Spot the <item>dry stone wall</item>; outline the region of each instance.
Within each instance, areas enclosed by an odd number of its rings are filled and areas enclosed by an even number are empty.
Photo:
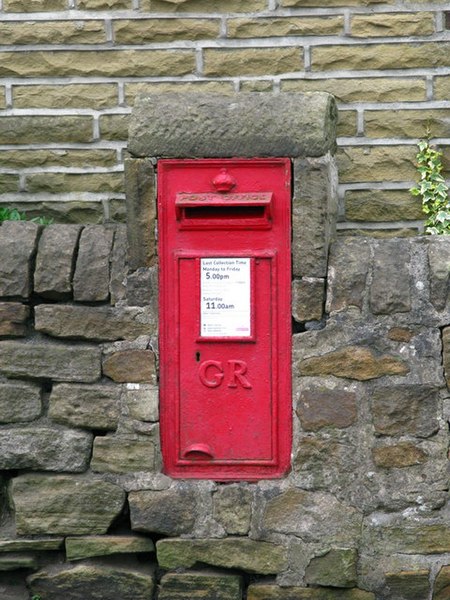
[[[167,91],[232,93],[254,91],[271,93],[325,91],[334,94],[339,103],[340,232],[345,233],[369,233],[383,235],[416,233],[422,221],[420,202],[407,193],[416,177],[414,165],[417,139],[424,136],[429,125],[432,137],[444,151],[447,176],[450,164],[449,99],[450,14],[448,3],[437,0],[414,2],[405,0],[189,0],[1,0],[0,13],[0,202],[20,208],[33,216],[43,212],[61,222],[99,223],[124,220],[123,164],[129,115],[138,94]]]
[[[203,598],[217,600],[445,600],[450,594],[450,548],[448,464],[450,405],[450,317],[449,288],[450,244],[446,238],[417,237],[406,239],[345,238],[332,244],[326,278],[299,278],[300,307],[294,301],[294,440],[291,472],[283,479],[252,483],[172,480],[162,473],[158,428],[157,321],[154,265],[131,268],[127,263],[126,233],[123,225],[52,225],[44,228],[33,223],[6,222],[0,228],[0,596],[9,600],[26,600],[35,594],[46,600],[119,597],[128,600]],[[301,285],[326,287],[326,304],[310,304]]]

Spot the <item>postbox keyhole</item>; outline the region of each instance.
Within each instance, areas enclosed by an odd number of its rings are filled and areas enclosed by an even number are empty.
[[[199,362],[200,360],[200,352],[196,352],[196,362]]]

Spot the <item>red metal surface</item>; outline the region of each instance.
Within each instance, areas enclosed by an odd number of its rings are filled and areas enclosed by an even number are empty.
[[[253,480],[280,477],[289,470],[291,446],[291,327],[290,291],[291,287],[290,244],[290,163],[288,159],[211,159],[205,160],[159,160],[158,165],[158,210],[160,277],[160,386],[161,440],[165,473],[174,477],[226,480]]]

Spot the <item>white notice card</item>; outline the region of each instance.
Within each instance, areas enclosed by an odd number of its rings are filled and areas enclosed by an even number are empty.
[[[201,315],[200,324],[202,337],[251,337],[251,320],[250,299],[251,295],[250,258],[204,258],[200,260],[201,280],[200,292],[201,296],[200,309]]]

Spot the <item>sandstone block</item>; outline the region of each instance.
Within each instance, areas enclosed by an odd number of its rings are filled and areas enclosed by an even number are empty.
[[[229,81],[182,81],[153,82],[125,83],[125,96],[128,105],[133,106],[137,96],[142,95],[169,93],[213,93],[227,95],[231,95],[235,94],[233,84]]]
[[[224,9],[222,0],[174,0],[142,0],[141,10],[155,12],[195,12],[200,11],[205,13],[212,12],[219,12]],[[229,12],[256,12],[263,11],[267,8],[264,0],[248,0],[244,8],[240,0],[228,0],[226,5]]]
[[[373,350],[367,347],[359,346],[348,346],[348,347],[327,353],[321,356],[315,356],[303,359],[299,364],[299,372],[301,376],[333,375],[337,377],[343,377],[363,381],[377,378],[388,375],[404,375],[410,371],[405,362],[391,355],[387,354],[379,356],[375,354]]]
[[[128,386],[124,386],[122,397],[127,408],[128,414],[132,419],[148,422],[157,422],[159,419],[159,391],[156,386],[144,384],[132,384]]]
[[[159,595],[160,600],[183,600],[188,597],[191,600],[241,600],[243,583],[242,579],[239,575],[204,573],[186,573],[182,574],[168,573],[162,577],[160,586]]]
[[[66,566],[51,566],[28,577],[27,581],[32,593],[38,595],[47,600],[56,600],[62,598],[68,598],[76,600],[83,598],[112,598],[117,597],[123,600],[147,600],[153,597],[155,584],[153,572],[148,568],[144,570],[141,565],[138,569],[133,569],[117,567],[110,567],[99,565],[82,565]]]
[[[69,338],[80,338],[86,340],[111,341],[122,339],[134,339],[142,335],[148,335],[153,332],[155,328],[154,317],[148,308],[132,307],[117,307],[101,306],[95,307],[71,305],[47,305],[43,304],[35,307],[35,329],[54,337]]]
[[[304,389],[301,394],[297,405],[296,412],[300,419],[303,429],[307,431],[317,431],[325,427],[339,428],[341,429],[349,427],[356,421],[357,415],[356,393],[337,389],[332,390],[324,388],[317,388]]]
[[[429,579],[430,571],[426,569],[417,570],[393,572],[386,573],[385,582],[390,593],[394,597],[405,598],[408,600],[421,600],[428,597],[430,585]]]
[[[203,72],[205,76],[212,77],[231,77],[249,75],[254,76],[271,74],[276,75],[288,72],[297,71],[302,68],[303,57],[302,50],[297,48],[276,48],[246,48],[224,49],[208,49],[204,50],[204,65]]]
[[[130,116],[127,112],[126,114],[101,115],[99,120],[100,126],[100,135],[102,139],[117,141],[122,141],[127,139],[128,135],[128,131]],[[122,179],[122,174],[119,175]]]
[[[113,353],[104,359],[103,364],[103,373],[115,382],[124,383],[149,383],[156,384],[156,373],[155,356],[152,350],[128,349],[130,350],[123,350]],[[1,368],[1,360],[0,362],[0,370]]]
[[[281,587],[271,584],[251,584],[248,589],[247,599],[250,600],[375,600],[375,596],[373,593],[358,589],[340,590],[335,590],[331,588],[311,588],[289,587]]]
[[[450,528],[447,524],[441,523],[417,523],[415,524],[403,522],[401,525],[370,528],[364,532],[364,543],[380,549],[386,555],[393,553],[428,555],[446,553],[450,548]]]
[[[60,299],[70,297],[72,290],[72,278],[77,247],[81,229],[80,225],[68,225],[58,224],[45,227],[39,241],[34,277],[35,292],[42,296],[53,299]]]
[[[0,302],[0,337],[22,337],[26,335],[26,323],[29,316],[29,307],[21,303],[13,302]]]
[[[171,42],[178,39],[183,40],[196,40],[218,38],[220,33],[220,21],[217,19],[187,19],[177,18],[167,19],[159,18],[161,19],[115,20],[113,23],[116,43],[132,44],[140,44],[162,42]]]
[[[35,255],[40,227],[34,223],[17,221],[5,221],[0,228],[0,254],[2,258],[0,265],[0,296],[18,296],[27,299],[32,291],[32,280],[31,263]]]
[[[387,338],[393,341],[406,343],[410,341],[415,335],[414,331],[406,327],[393,327],[388,330]]]
[[[407,312],[411,310],[411,278],[409,269],[410,261],[410,245],[401,240],[387,240],[375,247],[375,253],[373,265],[373,276],[370,291],[370,306],[373,314],[389,314],[401,312]]]
[[[445,243],[441,243],[441,240],[433,239],[428,246],[428,260],[430,276],[430,299],[437,310],[444,310],[446,306],[450,291],[450,245]]]
[[[3,4],[3,9],[7,12],[36,12],[66,10],[66,4],[65,0],[5,0]]]
[[[100,193],[123,192],[123,178],[121,173],[90,173],[82,174],[60,173],[34,173],[26,175],[25,184],[27,192],[34,193],[70,193],[77,192]]]
[[[356,550],[351,548],[341,548],[339,549],[333,549],[320,556],[313,558],[307,566],[305,574],[305,582],[311,585],[329,586],[340,588],[351,588],[356,586],[357,574],[357,564],[358,554]]]
[[[15,381],[11,381],[6,383],[0,383],[0,423],[8,423],[32,421],[40,417],[42,407],[40,386],[28,383]]]
[[[356,221],[361,221],[382,222],[408,220],[422,220],[424,216],[420,199],[415,198],[406,190],[358,190],[345,192],[345,212],[347,220]]]
[[[124,473],[142,471],[153,471],[155,467],[155,449],[152,439],[146,436],[141,437],[121,435],[111,436],[95,437],[91,464],[91,469],[96,472]]]
[[[157,533],[174,536],[190,532],[194,526],[196,511],[196,500],[194,491],[191,487],[186,487],[182,486],[166,490],[156,491],[146,490],[142,491],[130,492],[129,499],[131,526],[133,530],[138,531]]]
[[[150,553],[155,551],[154,545],[151,539],[142,536],[132,535],[105,535],[103,536],[73,537],[69,537],[65,539],[66,556],[69,561],[86,559],[91,557],[118,554]]]
[[[253,496],[252,491],[238,484],[220,487],[213,496],[213,516],[224,528],[227,534],[236,535],[246,535],[250,528],[250,524],[252,513],[252,502]]]
[[[442,136],[447,138],[450,134],[450,126],[448,116],[448,109],[434,110],[428,110],[425,115],[421,110],[388,110],[373,111],[369,110],[365,111],[365,132],[368,137],[380,138],[385,137],[407,138],[414,137],[423,137],[428,127],[432,138]]]
[[[43,85],[18,85],[13,87],[13,105],[17,108],[90,108],[94,106],[98,109],[104,108],[108,108],[117,106],[118,100],[118,93],[116,84],[103,84],[96,83],[92,84]],[[89,160],[85,164],[94,165]],[[68,22],[62,22],[64,28]],[[53,27],[58,22],[51,22]],[[33,23],[33,28],[37,23]]]
[[[68,426],[99,430],[116,430],[120,415],[120,386],[63,384],[58,384],[53,386],[49,402],[48,415],[54,421]]]
[[[66,150],[59,150],[45,149],[33,150],[21,149],[19,150],[6,150],[0,151],[0,160],[4,166],[14,169],[21,169],[31,167],[57,166],[66,167],[74,167],[101,166],[105,167],[117,165],[117,155],[115,151],[107,149],[89,150],[80,150],[76,149]],[[21,211],[25,209],[28,203],[15,203],[15,206],[20,206]],[[65,202],[61,204],[71,205],[71,202]],[[30,205],[35,206],[40,203],[37,202]],[[57,222],[61,223],[61,219]]]
[[[10,192],[14,193],[19,191],[20,187],[20,178],[16,175],[10,175],[2,174],[2,178],[0,184],[0,192],[3,193],[10,193]]]
[[[397,444],[380,446],[373,448],[372,453],[373,459],[376,466],[386,468],[402,468],[424,463],[428,460],[428,454],[419,447],[409,442],[402,442]]]
[[[447,74],[447,76],[436,77],[434,80],[434,94],[436,100],[444,100],[449,97],[450,89],[450,78]]]
[[[373,421],[376,433],[383,435],[400,435],[409,434],[426,438],[434,434],[438,429],[438,410],[439,402],[438,389],[431,386],[421,385],[399,385],[395,386],[383,386],[372,391],[371,398],[371,406]]]
[[[88,302],[97,301],[104,301],[108,299],[109,295],[109,278],[110,274],[109,259],[112,246],[114,233],[112,229],[97,225],[91,225],[84,228],[81,235],[73,282],[73,292],[75,301],[84,301]]]
[[[100,350],[96,347],[84,345],[75,345],[71,346],[53,343],[40,344],[25,343],[13,341],[0,341],[0,373],[16,378],[21,377],[44,379],[53,379],[57,381],[76,381],[90,383],[100,378]]]
[[[61,537],[57,538],[40,538],[26,539],[22,538],[18,539],[4,539],[0,541],[0,553],[13,552],[20,552],[24,551],[26,552],[58,550],[62,548],[64,544],[64,538]]]
[[[271,543],[251,540],[247,538],[240,538],[235,537],[224,539],[185,540],[179,539],[161,540],[156,543],[158,562],[163,569],[191,568],[199,562],[218,567],[239,569],[250,573],[269,574],[275,574],[287,568],[287,552],[284,547]]]
[[[34,144],[54,142],[55,143],[60,142],[89,143],[93,141],[93,121],[91,116],[27,116],[9,116],[0,118],[0,143],[5,144]],[[0,71],[2,71],[2,59],[0,55]],[[30,53],[9,53],[12,55],[24,54],[25,55]]]
[[[406,21],[404,14],[392,14],[386,13],[362,15],[354,15],[351,21],[351,33],[352,37],[362,38],[396,36],[400,37],[405,36],[422,36],[434,34],[434,24],[433,13],[429,12],[421,12],[419,13],[409,13]]]
[[[36,426],[29,428],[0,429],[0,469],[9,470],[26,469],[47,471],[82,472],[87,469],[91,453],[92,441],[91,434],[73,430]]]
[[[321,320],[323,313],[323,309],[325,297],[325,284],[324,279],[312,278],[305,277],[300,280],[294,280],[292,286],[292,313],[295,320],[301,322],[312,320]]]
[[[416,151],[414,147],[398,146],[350,147],[341,146],[337,153],[337,161],[339,173],[339,179],[341,183],[384,181],[410,181],[415,179],[415,157]]]
[[[127,234],[125,225],[116,225],[112,251],[110,259],[110,282],[109,286],[110,290],[110,301],[113,306],[124,299],[126,295],[126,277],[128,270],[128,265],[126,264],[127,250]]]
[[[73,21],[33,22],[4,22],[0,24],[0,35],[4,45],[23,45],[46,44],[100,44],[106,42],[106,35],[104,26],[101,21],[90,21],[84,20],[80,22]]]
[[[228,20],[228,37],[233,38],[252,38],[256,37],[261,38],[267,37],[290,36],[323,35],[337,35],[341,33],[343,29],[343,20],[341,16],[307,17],[292,17],[274,18],[232,18]]]
[[[120,513],[125,501],[125,492],[115,484],[88,477],[60,475],[25,474],[12,480],[10,492],[15,511],[17,534],[22,535],[37,535],[41,534],[60,535],[104,534],[112,522]]]
[[[445,600],[449,597],[450,589],[450,566],[443,566],[438,573],[435,581],[433,593],[433,600]]]

